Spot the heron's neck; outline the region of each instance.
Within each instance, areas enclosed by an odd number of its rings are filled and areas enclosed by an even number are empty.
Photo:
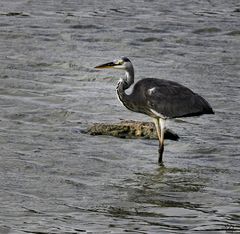
[[[118,85],[122,90],[123,91],[129,88],[134,82],[134,71],[133,67],[129,67],[126,71],[125,73],[125,77],[120,79],[119,82],[120,85]]]
[[[134,83],[134,72],[133,68],[131,68],[127,70],[126,71],[125,77],[120,79],[117,86],[116,91],[117,91],[117,95],[120,101],[123,105],[129,109],[131,109],[130,101],[129,99],[129,95],[126,94],[125,91],[127,89]]]

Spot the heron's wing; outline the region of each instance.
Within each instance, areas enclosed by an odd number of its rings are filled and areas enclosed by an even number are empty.
[[[156,112],[165,117],[172,118],[177,117],[194,116],[212,112],[212,110],[207,101],[197,94],[193,92],[188,88],[177,83],[163,83],[165,84],[158,85],[152,88],[147,90],[146,95],[147,104],[150,109]]]

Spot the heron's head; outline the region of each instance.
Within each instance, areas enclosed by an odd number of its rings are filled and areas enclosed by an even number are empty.
[[[122,58],[112,61],[114,62],[110,62],[100,65],[99,65],[94,68],[99,69],[107,69],[112,68],[116,69],[127,70],[131,67],[132,69],[132,64],[130,60],[126,57],[122,57]]]

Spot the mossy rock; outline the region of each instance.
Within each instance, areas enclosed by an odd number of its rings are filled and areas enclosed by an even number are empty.
[[[153,139],[157,139],[157,136],[154,124],[151,122],[129,121],[122,121],[118,123],[107,124],[109,123],[96,123],[91,126],[87,129],[87,133],[91,135],[107,135],[122,138],[136,138]],[[176,141],[180,138],[178,135],[172,131],[168,129],[165,129],[165,139],[168,139]]]

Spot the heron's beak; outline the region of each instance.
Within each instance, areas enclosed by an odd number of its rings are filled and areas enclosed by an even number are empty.
[[[111,68],[112,68],[117,65],[113,62],[108,62],[110,63],[104,63],[106,64],[99,65],[94,68],[98,69]]]

